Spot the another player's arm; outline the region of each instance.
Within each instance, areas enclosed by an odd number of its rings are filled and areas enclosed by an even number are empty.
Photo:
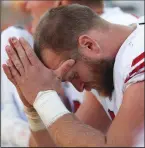
[[[92,146],[96,147],[97,146],[101,147],[101,146],[105,147],[112,146],[118,147],[116,146],[132,146],[133,144],[133,137],[135,137],[135,132],[141,123],[142,124],[144,121],[144,81],[133,85],[128,88],[124,94],[123,101],[120,109],[118,114],[112,123],[107,134],[108,135],[105,135],[101,132],[91,127],[86,125],[80,121],[79,120],[75,115],[71,114],[67,114],[60,118],[53,124],[49,127],[48,128],[49,131],[55,142],[61,146],[68,146],[66,147],[72,146],[76,147],[85,146]]]
[[[79,108],[75,114],[78,119],[86,124],[91,126],[96,129],[100,130],[101,132],[105,134],[108,130],[109,127],[111,123],[111,120],[110,120],[102,106],[95,96],[90,92],[86,91],[84,101]]]

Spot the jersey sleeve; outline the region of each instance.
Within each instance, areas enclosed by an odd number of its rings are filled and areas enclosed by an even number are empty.
[[[124,87],[124,91],[126,89],[131,85],[138,82],[144,81],[145,79],[144,75],[145,71],[145,52],[142,52],[142,53],[136,56],[136,58],[134,58],[132,62],[131,67],[126,78],[124,82],[125,83]]]

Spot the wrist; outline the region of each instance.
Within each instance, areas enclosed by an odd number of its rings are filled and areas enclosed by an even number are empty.
[[[55,121],[64,115],[70,113],[66,108],[62,102],[60,98],[57,93],[53,90],[49,90],[47,91],[43,91],[39,92],[37,96],[33,105],[34,107],[37,111],[42,120],[46,127],[48,127],[52,125]]]
[[[25,112],[27,117],[30,129],[35,132],[42,130],[44,130],[46,128],[41,119],[39,115],[36,110],[32,107],[26,107],[25,105],[24,109],[24,113]]]
[[[28,102],[25,98],[20,89],[17,85],[15,85],[20,98],[21,98],[21,100],[23,103],[25,107],[29,108],[34,107],[32,105],[28,103]]]

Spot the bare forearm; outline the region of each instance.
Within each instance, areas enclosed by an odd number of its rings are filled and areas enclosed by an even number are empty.
[[[105,142],[105,135],[104,135],[99,131],[98,131],[93,128],[89,126],[84,124],[77,119],[73,114],[67,114],[62,117],[63,118],[58,119],[55,123],[51,125],[52,126],[48,128],[49,132],[54,139],[53,139],[58,146],[70,147],[83,147],[81,146],[88,147],[93,147],[100,146],[98,147],[104,146]]]
[[[29,146],[32,147],[56,147],[56,146],[50,136],[47,130],[43,130],[39,131],[36,132],[32,131],[31,132],[31,137],[29,142]]]
[[[34,146],[39,147],[56,147],[56,145],[50,136],[47,130],[48,129],[46,129],[39,131],[35,132],[31,130],[31,137],[29,142],[29,146],[32,147],[36,147]],[[63,101],[63,103],[67,108],[67,109],[71,111],[70,105],[67,98],[63,96],[62,103]]]
[[[37,113],[35,109],[33,107],[29,108],[28,107],[24,107],[24,110],[28,119],[28,123],[31,131],[31,136],[29,142],[29,146],[32,147],[36,147],[34,146],[41,147],[55,147],[55,145],[48,132],[40,117]]]
[[[107,115],[105,111],[95,96],[89,92],[88,91],[85,95],[85,99],[84,101],[79,108],[75,114],[79,120],[85,123],[86,124],[91,126],[96,129],[101,131],[102,133],[106,134],[111,124],[111,121]]]

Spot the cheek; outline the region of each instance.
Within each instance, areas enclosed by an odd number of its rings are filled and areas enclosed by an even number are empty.
[[[89,82],[93,80],[92,74],[88,67],[85,65],[80,65],[80,67],[79,65],[77,69],[78,73],[78,74],[80,78],[83,82]]]

